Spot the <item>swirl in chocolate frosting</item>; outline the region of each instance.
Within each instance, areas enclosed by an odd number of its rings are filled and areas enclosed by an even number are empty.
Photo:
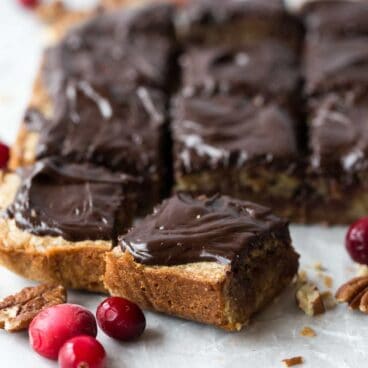
[[[252,203],[234,199],[226,196],[216,196],[209,198],[203,197],[195,198],[186,194],[178,194],[163,202],[161,206],[156,209],[154,213],[141,222],[126,235],[120,238],[120,244],[123,250],[131,253],[136,261],[140,263],[154,265],[174,265],[194,262],[213,261],[223,264],[228,264],[243,252],[249,250],[257,239],[268,235],[272,232],[276,232],[281,236],[288,237],[287,222],[273,215],[269,209]]]
[[[208,92],[218,91],[226,93],[245,93],[249,95],[255,95],[260,94],[276,98],[290,96],[294,93],[299,83],[299,74],[296,55],[290,48],[274,41],[269,40],[261,43],[246,45],[239,47],[214,47],[206,48],[192,47],[182,56],[181,61],[183,68],[183,77],[186,90],[190,89]]]
[[[134,91],[116,87],[111,90],[102,86],[92,86],[84,81],[68,83],[65,97],[61,96],[55,108],[55,116],[51,124],[42,131],[37,149],[37,158],[56,156],[79,162],[93,162],[115,170],[125,171],[133,175],[148,176],[160,171],[160,153],[159,148],[163,134],[165,119],[165,96],[158,91],[141,87]]]
[[[367,123],[368,107],[368,99],[364,91],[351,91],[344,93],[333,93],[327,94],[322,98],[317,98],[310,101],[310,147],[312,152],[311,163],[314,170],[335,176],[344,172],[345,178],[348,173],[360,172],[367,169],[368,165],[367,155],[368,153],[368,127]]]
[[[274,103],[265,103],[261,100],[256,99],[252,100],[243,97],[218,95],[214,97],[177,98],[174,112],[175,118],[173,125],[173,132],[175,144],[175,156],[180,158],[181,168],[187,172],[195,172],[206,168],[213,169],[228,167],[241,167],[249,163],[265,161],[289,165],[292,159],[296,159],[298,155],[297,141],[294,122],[287,110]]]

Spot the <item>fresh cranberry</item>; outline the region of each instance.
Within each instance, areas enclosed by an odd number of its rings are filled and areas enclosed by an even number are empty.
[[[140,336],[145,329],[146,325],[145,317],[141,309],[135,304],[123,298],[117,297],[109,297],[100,304],[97,309],[97,320],[100,327],[107,335],[118,340],[127,341],[134,339]]]
[[[34,8],[39,4],[39,0],[19,0],[20,4],[28,8]]]
[[[352,259],[356,262],[363,264],[368,265],[368,217],[364,217],[354,223],[350,226],[348,231],[346,235],[346,248],[350,255]]]
[[[61,304],[42,310],[33,320],[29,329],[30,344],[36,352],[45,357],[51,359],[57,359],[60,348],[66,341],[73,337],[81,335],[89,335],[95,337],[97,334],[97,326],[95,318],[92,313],[83,307],[72,304]]]
[[[75,337],[67,341],[62,347],[59,352],[58,358],[59,366],[61,368],[79,368],[83,367],[88,368],[105,368],[106,364],[106,354],[104,349],[102,345],[93,337],[84,335]]]
[[[10,154],[10,152],[9,147],[5,144],[0,142],[0,169],[3,169],[7,167],[8,162]]]

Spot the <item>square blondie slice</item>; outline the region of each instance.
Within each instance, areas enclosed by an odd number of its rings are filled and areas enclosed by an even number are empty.
[[[192,0],[187,2],[178,10],[176,18],[176,25],[178,37],[184,44],[215,45],[238,45],[245,42],[250,43],[257,44],[267,39],[277,40],[286,44],[294,50],[299,50],[303,34],[303,27],[301,22],[295,17],[287,12],[285,8],[282,0],[249,0],[245,1],[233,0]]]
[[[178,194],[165,201],[140,223],[119,239],[119,246],[106,255],[105,285],[111,294],[128,298],[142,307],[207,324],[211,324],[230,331],[239,330],[248,323],[252,315],[271,302],[291,281],[298,269],[298,256],[292,246],[287,222],[273,215],[269,209],[258,205],[224,196],[196,197],[185,194]]]
[[[240,96],[217,95],[213,96],[178,97],[174,103],[172,128],[174,145],[174,167],[177,191],[182,191],[210,195],[216,193],[228,194],[234,197],[253,201],[272,207],[277,214],[294,219],[302,219],[303,213],[301,198],[303,186],[303,161],[298,141],[298,123],[288,109],[277,104],[258,97],[251,99]]]
[[[68,83],[65,93],[59,96],[58,102],[55,108],[55,114],[48,127],[40,133],[35,152],[36,159],[55,156],[76,162],[89,162],[101,165],[115,171],[125,172],[140,178],[144,185],[144,189],[139,197],[139,207],[143,212],[161,199],[162,193],[166,184],[165,168],[166,120],[166,96],[159,91],[142,87],[135,90],[126,90],[122,87],[100,86],[92,85],[83,80]]]
[[[12,149],[10,165],[14,168],[34,163],[35,157],[35,152],[39,139],[39,133],[42,127],[47,127],[50,119],[54,119],[56,105],[60,103],[60,95],[66,90],[69,83],[81,81],[92,86],[109,86],[111,93],[124,89],[134,95],[137,89],[142,88],[161,90],[165,104],[167,100],[164,91],[171,89],[171,82],[177,79],[171,77],[171,71],[175,66],[174,54],[176,49],[174,37],[173,20],[174,7],[169,4],[152,4],[134,9],[127,8],[111,13],[103,13],[96,15],[91,19],[69,30],[63,38],[45,52],[39,72],[35,80],[31,99],[29,105],[29,110],[18,134],[18,139]],[[42,116],[43,124],[39,123]],[[111,113],[117,112],[113,109]]]
[[[235,47],[230,46],[204,47],[190,46],[179,60],[183,71],[183,87],[186,94],[204,93],[208,94],[215,93],[239,93],[249,96],[261,95],[274,98],[284,102],[291,99],[297,95],[297,90],[300,84],[299,60],[295,53],[288,47],[277,41],[267,40],[256,44],[245,44]]]
[[[326,222],[332,224],[348,224],[367,214],[368,210],[368,126],[367,122],[368,110],[368,97],[365,89],[356,88],[346,92],[333,92],[309,100],[309,110],[310,148],[311,153],[309,168],[306,181],[309,187],[309,196],[305,199],[310,222]]]
[[[39,161],[32,166],[23,169],[16,173],[0,173],[0,209],[2,215],[0,219],[0,263],[4,266],[24,277],[39,281],[61,284],[68,287],[93,291],[103,291],[102,277],[105,269],[104,254],[111,249],[116,242],[118,233],[131,226],[135,211],[137,181],[133,177],[120,173],[114,173],[104,168],[88,164],[71,164],[57,159]]]

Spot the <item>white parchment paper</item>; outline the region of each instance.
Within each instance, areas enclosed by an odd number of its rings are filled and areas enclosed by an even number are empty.
[[[367,366],[368,356],[368,317],[358,313],[349,312],[344,304],[334,310],[315,318],[308,317],[298,310],[294,301],[294,291],[290,288],[265,310],[256,317],[247,329],[239,333],[227,333],[214,328],[153,313],[147,313],[147,329],[142,339],[133,343],[119,344],[106,337],[100,331],[98,337],[107,349],[110,368],[179,368],[183,367],[190,368],[204,367],[259,368],[282,367],[281,359],[299,355],[305,358],[305,367],[322,368],[361,368]],[[29,97],[31,86],[40,58],[40,53],[44,43],[42,28],[32,15],[18,7],[15,0],[0,0],[0,138],[12,143]],[[356,267],[350,260],[343,246],[345,228],[332,228],[292,226],[291,230],[294,243],[301,256],[302,269],[306,270],[311,278],[320,284],[322,289],[326,289],[322,278],[313,267],[313,263],[320,262],[326,269],[325,274],[334,277],[333,291],[343,282],[356,274]],[[33,368],[56,367],[56,364],[39,357],[28,346],[27,334],[8,334],[0,330],[0,368],[15,368],[22,367]],[[32,283],[0,268],[0,299]],[[70,292],[69,302],[82,304],[94,311],[104,296]],[[300,337],[300,330],[305,326],[313,327],[317,334],[315,338]],[[72,1],[75,6],[80,1]]]

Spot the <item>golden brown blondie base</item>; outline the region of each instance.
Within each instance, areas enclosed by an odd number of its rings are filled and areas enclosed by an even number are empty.
[[[232,271],[230,265],[224,265],[214,262],[202,262],[171,266],[149,266],[137,263],[129,252],[123,253],[121,249],[117,247],[106,255],[106,271],[104,279],[106,289],[113,295],[128,298],[143,307],[186,319],[216,326],[231,331],[239,330],[246,326],[253,315],[264,307],[290,283],[297,270],[298,257],[292,248],[276,239],[267,240],[262,249],[256,249],[242,261],[240,269],[235,275]]]
[[[91,241],[69,242],[60,237],[38,236],[31,234],[18,228],[14,220],[1,217],[0,222],[0,264],[12,271],[26,278],[42,282],[56,283],[70,288],[87,290],[95,292],[105,292],[102,280],[105,268],[104,254],[112,248],[112,241]],[[15,174],[0,174],[0,210],[4,210],[13,200],[20,182],[19,177]]]

